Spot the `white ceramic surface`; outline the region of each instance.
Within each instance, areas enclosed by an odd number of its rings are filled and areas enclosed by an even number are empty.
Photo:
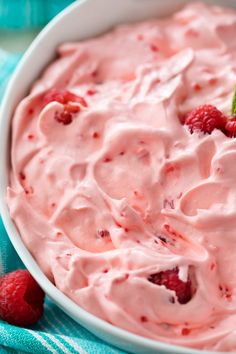
[[[17,104],[27,93],[32,83],[40,74],[42,70],[55,55],[55,50],[58,45],[63,42],[83,39],[100,34],[118,23],[133,22],[153,17],[169,15],[189,0],[84,0],[73,4],[56,17],[38,36],[27,51],[17,68],[9,84],[2,102],[0,114],[0,200],[0,213],[12,243],[20,257],[31,273],[48,295],[56,304],[76,321],[99,337],[118,347],[133,353],[151,354],[203,354],[210,353],[187,348],[177,347],[138,336],[113,326],[85,311],[58,290],[44,275],[24,245],[14,224],[10,218],[5,199],[6,189],[8,184],[10,140],[10,125],[13,112]],[[236,7],[236,0],[208,0],[204,2]]]

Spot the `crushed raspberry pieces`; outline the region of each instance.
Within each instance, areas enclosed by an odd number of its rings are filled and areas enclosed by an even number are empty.
[[[94,140],[95,139],[99,138],[99,133],[98,132],[94,132],[93,135]]]
[[[167,163],[165,167],[165,171],[166,173],[170,173],[175,171],[176,168],[177,170],[177,166],[173,164],[169,163]]]
[[[94,89],[88,89],[86,93],[88,94],[86,95],[92,96],[98,92]]]
[[[190,334],[191,332],[192,331],[188,328],[183,328],[181,332],[182,335],[185,336]]]
[[[44,97],[43,102],[44,100],[44,105],[46,105],[51,102],[55,101],[60,103],[62,104],[66,104],[70,102],[75,102],[80,104],[85,107],[87,107],[87,103],[84,99],[84,98],[75,94],[71,92],[66,90],[52,89],[47,92],[47,93]]]
[[[145,316],[141,316],[140,319],[140,321],[144,323],[147,322],[148,322],[148,318]]]
[[[39,320],[43,313],[43,306],[45,294],[27,270],[18,270],[7,274],[0,278],[0,318],[6,321],[11,324],[19,326],[29,326],[35,324]]]
[[[45,106],[51,102],[55,101],[60,103],[64,105],[64,111],[59,113],[55,111],[55,116],[54,116],[56,121],[65,125],[69,125],[73,120],[73,115],[81,110],[81,106],[86,107],[88,106],[86,101],[85,101],[83,97],[77,95],[67,90],[52,89],[47,92],[47,93],[44,97],[43,101]]]
[[[174,229],[168,224],[164,224],[163,227],[166,232],[171,236],[172,236],[177,239],[179,238],[180,239],[184,239],[184,236]]]
[[[30,140],[34,139],[34,135],[32,134],[28,134],[28,136],[27,136],[29,140]]]
[[[156,52],[160,51],[159,50],[157,46],[155,44],[151,43],[150,46],[151,51]]]
[[[110,237],[110,232],[108,230],[104,229],[101,229],[97,231],[98,236],[102,238]]]
[[[159,239],[164,243],[168,243],[167,242],[166,238],[160,235],[157,236],[158,238]]]
[[[77,105],[67,104],[65,105],[64,106],[64,111],[71,113],[77,113],[81,110],[80,106]]]
[[[97,70],[93,70],[95,71],[91,72],[91,76],[95,78],[96,77],[98,76],[98,71]]]
[[[195,84],[193,87],[196,92],[203,90],[202,89],[201,85],[199,84]]]
[[[211,105],[206,104],[198,107],[193,110],[189,113],[187,115],[185,119],[185,123],[188,127],[190,131],[191,135],[194,131],[202,132],[205,134],[211,134],[214,129],[219,129],[223,131],[224,131],[226,123],[226,118],[221,111],[220,111],[215,107]]]
[[[29,108],[28,113],[29,115],[30,113],[30,115],[34,113],[34,109],[33,108]]]
[[[218,80],[217,78],[210,78],[212,79],[208,79],[210,80],[208,81],[211,86],[212,84],[212,86],[216,84],[217,84]]]
[[[56,121],[63,124],[64,125],[68,125],[72,123],[74,116],[74,114],[79,112],[81,110],[80,106],[76,105],[71,105],[68,104],[64,105],[64,111],[60,112],[55,112],[54,117]]]
[[[230,287],[223,285],[225,286],[219,285],[219,289],[221,293],[221,296],[225,298],[226,300],[231,301],[232,297],[232,291],[228,288]]]
[[[25,180],[26,178],[25,174],[22,172],[21,173],[20,171],[19,176],[21,180]]]
[[[29,188],[24,188],[25,194],[30,195],[32,195],[34,192],[34,190],[32,186],[27,187]]]
[[[54,119],[55,117],[55,119],[58,123],[62,123],[64,125],[70,125],[68,124],[72,123],[73,119],[73,114],[67,111],[61,111],[63,112],[58,113],[60,112],[55,112]]]
[[[164,285],[167,289],[175,291],[177,297],[180,304],[185,304],[191,300],[192,296],[192,287],[190,279],[189,279],[185,282],[184,282],[180,279],[178,275],[179,274],[179,270],[176,266],[176,268],[170,270],[162,271],[158,273],[151,274],[148,278],[148,282],[149,281],[154,284],[159,285]]]
[[[105,157],[107,158],[104,158],[104,162],[107,163],[112,161],[113,160],[109,157]]]

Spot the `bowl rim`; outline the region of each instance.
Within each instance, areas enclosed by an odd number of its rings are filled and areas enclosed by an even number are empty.
[[[98,337],[97,332],[102,331],[106,336],[110,335],[118,341],[125,341],[126,345],[135,346],[139,345],[143,348],[159,351],[160,349],[163,353],[188,354],[216,354],[216,352],[199,350],[187,347],[179,346],[144,337],[115,326],[86,311],[58,289],[46,276],[39,267],[37,263],[24,244],[18,231],[13,221],[10,216],[6,201],[6,188],[8,184],[8,178],[9,172],[7,169],[10,152],[10,133],[12,117],[12,113],[8,113],[11,106],[11,95],[14,90],[15,83],[20,75],[22,69],[27,63],[36,47],[44,40],[50,30],[63,19],[71,14],[76,9],[80,8],[86,3],[93,0],[82,0],[79,2],[74,2],[62,11],[47,24],[37,36],[22,57],[10,79],[4,94],[0,109],[0,131],[2,135],[0,141],[0,162],[2,167],[0,171],[0,214],[9,238],[18,255],[23,263],[46,293],[61,309],[78,323]],[[100,337],[106,342],[119,348],[119,344],[114,344],[114,342],[105,340],[104,337]],[[91,328],[96,330],[96,335]]]

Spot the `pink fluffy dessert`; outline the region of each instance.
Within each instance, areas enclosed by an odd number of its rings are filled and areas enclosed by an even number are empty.
[[[10,212],[24,242],[44,272],[60,290],[89,312],[119,327],[146,337],[174,344],[195,348],[229,352],[236,351],[236,190],[236,139],[228,137],[218,128],[208,134],[190,131],[179,119],[200,105],[212,104],[228,116],[236,80],[236,12],[218,7],[209,7],[197,2],[188,6],[169,18],[130,25],[123,25],[106,34],[84,42],[62,44],[58,50],[58,57],[46,70],[17,108],[12,122],[11,171],[7,199]]]

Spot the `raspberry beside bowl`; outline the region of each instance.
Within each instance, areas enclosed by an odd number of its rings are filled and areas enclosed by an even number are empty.
[[[75,3],[61,14],[46,27],[34,42],[25,55],[21,63],[15,73],[10,83],[2,104],[0,130],[1,128],[2,136],[0,150],[0,156],[3,168],[1,175],[0,189],[1,199],[1,215],[12,242],[18,253],[29,270],[48,295],[67,313],[78,322],[103,339],[117,346],[135,353],[182,353],[198,353],[198,351],[190,349],[177,347],[147,339],[130,333],[115,327],[91,315],[74,303],[53,286],[41,271],[24,245],[9,215],[5,200],[5,193],[8,179],[9,139],[9,133],[12,114],[16,105],[24,95],[31,84],[41,71],[52,58],[57,45],[64,41],[81,39],[93,36],[105,31],[117,23],[136,21],[151,17],[155,14],[159,16],[170,14],[179,8],[185,1],[166,1],[163,5],[163,1],[149,0],[145,3],[140,0],[133,0],[123,1],[118,3],[114,0],[107,1],[105,0],[89,0],[79,3]],[[233,2],[227,2],[227,5],[233,5]],[[39,54],[46,53],[43,57]],[[105,14],[109,13],[109,17]]]

